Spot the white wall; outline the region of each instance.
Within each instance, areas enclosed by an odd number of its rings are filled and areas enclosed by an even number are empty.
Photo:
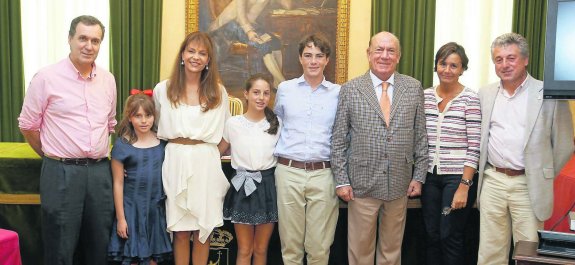
[[[106,29],[104,40],[102,43],[98,57],[96,61],[97,65],[105,69],[109,69],[109,1],[71,0],[21,0],[21,16],[22,36],[23,54],[25,73],[25,84],[27,88],[30,81],[34,74],[40,69],[44,67],[55,63],[63,59],[69,54],[68,35],[69,27],[72,20],[76,17],[82,15],[91,15],[99,19],[103,24]]]
[[[493,65],[491,61],[490,50],[491,43],[497,36],[511,31],[512,23],[513,0],[436,0],[435,42],[434,49],[435,52],[443,45],[449,42],[454,41],[463,46],[469,59],[468,69],[460,78],[460,82],[464,85],[476,90],[480,87],[498,80],[498,78],[495,74]],[[437,76],[434,74],[434,85],[440,84]]]

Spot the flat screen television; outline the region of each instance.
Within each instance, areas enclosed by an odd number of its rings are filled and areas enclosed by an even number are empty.
[[[575,0],[548,0],[547,16],[546,25],[545,65],[544,70],[544,98],[549,99],[575,99]]]

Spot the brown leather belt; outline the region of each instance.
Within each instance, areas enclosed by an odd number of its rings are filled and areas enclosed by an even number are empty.
[[[96,164],[104,161],[108,161],[108,157],[100,158],[96,159],[90,158],[62,158],[50,156],[44,156],[46,157],[60,162],[67,165],[73,165],[86,166]]]
[[[520,170],[517,170],[513,169],[496,167],[492,165],[491,165],[495,170],[496,171],[504,174],[508,176],[517,176],[526,174],[524,169]]]
[[[195,145],[205,143],[204,141],[200,140],[193,139],[180,137],[179,138],[171,139],[168,140],[169,143],[173,143],[185,145]]]
[[[309,162],[298,161],[285,158],[281,157],[278,157],[278,163],[288,166],[300,169],[304,169],[310,171],[323,169],[327,168],[331,168],[331,165],[329,161]]]

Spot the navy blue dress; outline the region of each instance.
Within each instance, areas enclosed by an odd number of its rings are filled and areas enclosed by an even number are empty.
[[[172,251],[170,237],[166,230],[165,201],[166,196],[163,190],[162,179],[162,165],[164,158],[164,149],[167,142],[161,141],[159,145],[148,148],[138,148],[124,142],[119,137],[112,148],[112,159],[122,162],[127,175],[124,180],[124,212],[128,227],[128,239],[122,239],[117,234],[117,219],[114,220],[108,251],[109,260],[122,262],[124,264],[136,263],[141,264],[148,264],[151,258],[159,262],[170,258]]]

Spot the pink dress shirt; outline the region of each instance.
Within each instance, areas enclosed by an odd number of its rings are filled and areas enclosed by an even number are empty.
[[[110,147],[109,134],[114,132],[116,109],[116,86],[114,76],[109,72],[94,66],[89,78],[83,78],[68,57],[67,58],[55,64],[40,70],[33,78],[27,91],[21,113],[18,119],[20,129],[24,130],[39,131],[43,151],[45,155],[64,158],[100,158],[108,156]]]

